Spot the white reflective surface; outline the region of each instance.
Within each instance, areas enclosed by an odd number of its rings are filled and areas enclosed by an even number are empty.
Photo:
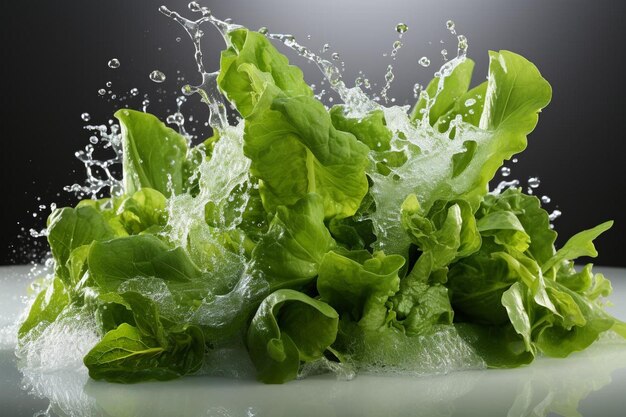
[[[421,377],[389,377],[360,375],[352,381],[339,381],[332,375],[313,377],[279,386],[264,385],[252,380],[233,380],[210,377],[190,377],[175,381],[122,385],[91,381],[84,372],[70,372],[24,375],[17,370],[7,329],[24,307],[20,297],[25,294],[27,269],[2,267],[0,271],[0,416],[30,416],[49,407],[50,415],[73,416],[272,416],[548,416],[626,416],[626,343],[620,340],[605,341],[567,359],[539,359],[530,366],[508,370],[487,370],[458,372],[443,376]],[[614,288],[612,314],[626,320],[626,269],[596,268],[612,280]]]

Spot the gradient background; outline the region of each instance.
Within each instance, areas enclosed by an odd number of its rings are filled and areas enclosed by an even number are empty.
[[[230,17],[253,30],[265,25],[273,32],[292,33],[303,43],[316,50],[328,42],[346,64],[345,80],[352,82],[360,69],[381,91],[385,69],[392,59],[384,56],[398,36],[394,29],[399,21],[410,26],[402,40],[404,45],[394,63],[396,78],[389,94],[400,104],[413,102],[412,86],[415,82],[426,83],[442,62],[439,52],[443,46],[454,56],[457,44],[444,25],[449,18],[456,22],[458,32],[469,37],[469,54],[476,62],[475,85],[487,75],[487,50],[507,49],[520,53],[536,64],[553,88],[553,99],[529,139],[529,146],[513,167],[512,177],[524,181],[530,176],[539,176],[542,182],[537,194],[553,198],[547,209],[559,208],[564,215],[555,222],[562,242],[576,232],[612,218],[617,224],[598,241],[598,264],[626,266],[623,237],[626,231],[626,212],[621,204],[625,186],[624,161],[626,148],[623,125],[625,112],[626,82],[623,74],[626,3],[618,1],[544,0],[468,0],[444,1],[388,0],[384,1],[344,0],[288,1],[268,0],[202,1],[220,18]],[[83,166],[72,154],[88,143],[89,133],[84,130],[80,114],[89,111],[93,123],[106,123],[115,109],[125,105],[139,109],[146,92],[152,103],[148,110],[162,117],[170,113],[183,81],[198,83],[191,42],[181,28],[156,11],[160,3],[190,15],[185,1],[173,0],[66,0],[59,2],[10,2],[3,5],[1,78],[2,140],[0,147],[0,264],[24,263],[43,250],[43,241],[34,247],[27,229],[43,227],[49,209],[37,209],[54,201],[58,206],[74,204],[77,199],[62,190],[63,186],[84,180]],[[222,42],[216,31],[207,27],[204,40],[205,64],[210,70],[217,69]],[[140,96],[121,102],[99,97],[96,91],[111,80],[113,93],[123,97],[133,86],[141,90]],[[289,55],[311,82],[320,82],[316,68]],[[194,97],[182,110],[205,119],[206,111]],[[169,76],[166,82],[158,86],[148,80],[148,74],[157,68]],[[430,68],[421,68],[416,61],[426,54],[432,61]],[[108,69],[107,60],[116,57],[122,62],[119,70]],[[196,133],[201,137],[208,132],[200,124]]]

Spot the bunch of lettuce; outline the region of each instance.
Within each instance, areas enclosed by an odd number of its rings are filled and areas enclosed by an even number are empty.
[[[258,379],[269,384],[295,379],[302,364],[322,359],[350,363],[358,367],[403,365],[398,353],[426,340],[424,336],[446,329],[463,339],[489,367],[513,367],[529,363],[539,354],[561,357],[586,348],[609,329],[625,335],[623,324],[603,311],[603,300],[611,291],[610,282],[587,266],[577,271],[573,264],[578,257],[598,255],[592,241],[611,226],[611,221],[573,236],[560,250],[555,249],[556,234],[539,200],[514,188],[497,195],[488,194],[488,184],[504,161],[523,150],[542,110],[550,101],[551,89],[533,64],[510,51],[490,52],[489,74],[486,82],[468,90],[474,62],[466,58],[445,79],[435,78],[406,120],[423,132],[419,140],[393,130],[389,112],[379,108],[360,118],[351,117],[341,105],[328,109],[316,98],[297,67],[292,66],[260,33],[239,29],[229,33],[232,45],[222,53],[218,86],[243,119],[243,153],[249,162],[247,174],[254,186],[232,188],[226,205],[207,201],[200,222],[206,232],[181,244],[171,238],[171,200],[182,197],[198,201],[204,190],[197,171],[207,160],[228,170],[232,160],[211,160],[223,137],[221,132],[192,149],[185,138],[149,114],[127,110],[116,112],[122,130],[124,195],[106,199],[80,201],[76,207],[56,209],[48,219],[48,240],[55,263],[54,278],[35,300],[18,333],[22,344],[34,338],[60,317],[79,310],[94,315],[101,339],[83,359],[92,378],[118,382],[170,379],[199,372],[212,350],[231,343],[244,346],[257,370]],[[241,270],[234,274],[221,267],[239,262]],[[228,217],[232,228],[220,225]]]

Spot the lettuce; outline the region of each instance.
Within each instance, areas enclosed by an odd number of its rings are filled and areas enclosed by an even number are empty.
[[[55,264],[54,275],[35,300],[18,333],[24,344],[61,316],[78,311],[94,316],[100,340],[83,359],[91,378],[124,383],[169,379],[199,372],[212,351],[244,344],[262,382],[281,383],[295,378],[304,363],[330,360],[365,369],[431,369],[455,362],[467,366],[472,354],[491,367],[512,367],[530,363],[539,354],[562,358],[595,342],[601,333],[612,330],[626,336],[626,326],[603,310],[612,286],[604,276],[593,273],[591,264],[576,270],[574,260],[598,255],[592,241],[612,226],[610,221],[574,236],[560,249],[555,248],[556,234],[539,200],[513,188],[497,195],[488,194],[488,185],[503,162],[524,149],[542,108],[550,102],[551,88],[531,62],[509,51],[490,52],[488,81],[470,89],[474,62],[463,57],[447,64],[447,77],[432,80],[409,115],[402,107],[378,107],[357,118],[346,105],[328,109],[316,99],[300,72],[261,35],[241,27],[228,33],[230,47],[222,52],[217,86],[242,117],[239,126],[226,128],[192,149],[186,139],[151,115],[130,110],[118,110],[123,150],[123,194],[55,210],[48,219],[48,239]]]

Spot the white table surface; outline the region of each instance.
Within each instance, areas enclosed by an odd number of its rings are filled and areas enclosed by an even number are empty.
[[[444,416],[626,416],[626,342],[605,342],[565,359],[538,358],[531,366],[506,370],[477,370],[425,377],[359,375],[351,381],[341,381],[330,375],[312,377],[277,386],[264,385],[253,380],[236,380],[212,377],[189,377],[169,382],[154,382],[129,385],[111,384],[89,380],[85,372],[76,371],[25,376],[17,369],[13,352],[12,324],[24,308],[24,298],[28,281],[28,267],[0,267],[0,416],[13,417],[38,415],[46,410],[50,415],[73,416],[214,416],[218,417],[243,416],[423,416],[427,417]],[[596,271],[605,273],[611,280],[614,288],[612,314],[626,321],[626,269],[597,267]]]

